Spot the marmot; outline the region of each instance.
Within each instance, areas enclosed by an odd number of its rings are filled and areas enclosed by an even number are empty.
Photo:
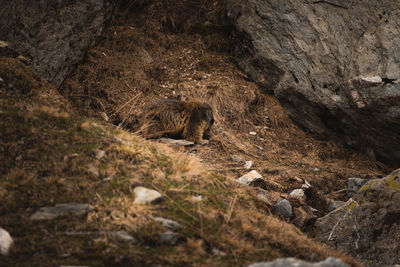
[[[141,128],[141,133],[147,138],[155,138],[160,137],[181,138],[201,144],[205,144],[209,142],[202,138],[209,138],[211,128],[214,123],[213,111],[209,104],[195,101],[186,102],[177,100],[167,99],[152,102],[145,107],[139,121]]]

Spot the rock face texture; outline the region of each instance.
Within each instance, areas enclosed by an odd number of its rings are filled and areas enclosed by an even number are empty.
[[[54,84],[57,87],[59,87],[72,67],[81,61],[85,53],[94,42],[96,38],[101,34],[105,23],[112,13],[113,7],[107,0],[85,0],[79,1],[75,0],[69,1],[55,0],[57,1],[45,0],[40,1],[20,0],[12,1],[4,0],[0,0],[0,39],[9,43],[10,47],[26,57],[32,59],[33,68],[43,77]]]
[[[371,266],[391,266],[400,263],[400,168],[386,177],[381,179],[371,180],[366,184],[343,206],[335,210],[323,217],[317,220],[315,224],[315,235],[319,240],[344,251],[365,261],[366,265]]]
[[[363,0],[357,1],[335,0],[317,1],[313,0],[299,1],[294,0],[278,1],[246,0],[242,1],[230,0],[228,16],[232,19],[236,29],[236,39],[234,52],[237,62],[247,75],[266,90],[274,92],[295,122],[312,132],[356,148],[360,148],[388,162],[400,165],[400,26],[400,16],[399,1],[385,0]]]

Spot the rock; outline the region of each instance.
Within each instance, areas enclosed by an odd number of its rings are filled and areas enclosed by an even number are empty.
[[[190,196],[188,199],[189,201],[194,202],[199,202],[207,199],[206,197],[199,195],[192,195],[194,196]]]
[[[293,216],[292,206],[291,205],[289,201],[285,199],[282,200],[274,205],[274,208],[275,212],[281,216],[288,218],[292,218]]]
[[[88,167],[87,171],[89,171],[87,172],[97,177],[101,176],[100,175],[100,173],[98,169],[95,165],[91,164]]]
[[[363,260],[367,266],[390,266],[400,263],[399,245],[400,243],[400,224],[398,223],[400,220],[400,168],[384,178],[369,181],[350,199],[346,203],[315,222],[314,236],[319,240],[335,248],[350,254]]]
[[[8,41],[9,46],[21,54],[28,58],[32,58],[32,66],[40,75],[52,83],[57,87],[59,87],[69,72],[81,61],[88,50],[103,31],[105,23],[111,16],[113,9],[113,5],[108,1],[85,0],[81,1],[74,0],[70,1],[54,1],[48,0],[40,1],[20,0],[17,5],[12,1],[4,1],[2,4],[2,10],[8,10],[13,12],[2,12],[0,18],[0,26],[1,24],[0,35],[6,41]]]
[[[263,202],[268,206],[272,208],[273,206],[270,195],[269,195],[268,191],[265,190],[260,188],[257,188],[257,199]]]
[[[235,155],[231,155],[230,157],[233,161],[238,162],[242,162],[244,161],[244,157],[243,156],[234,154]]]
[[[254,146],[260,150],[263,150],[264,148],[258,145],[256,145]]]
[[[339,201],[331,199],[330,198],[329,203],[328,212],[330,212],[337,209],[338,208],[344,205],[347,202],[341,201]]]
[[[160,235],[160,242],[161,244],[170,245],[174,245],[178,242],[179,238],[179,235],[176,233],[170,230],[168,230],[164,232]]]
[[[257,171],[253,170],[252,171],[246,174],[235,180],[237,182],[241,184],[244,184],[249,186],[258,187],[265,189],[267,188],[267,185],[263,178]]]
[[[329,256],[326,260],[314,263],[307,262],[300,260],[292,258],[278,259],[272,262],[257,263],[255,264],[250,265],[247,267],[350,267],[350,266],[346,264],[341,260],[336,258],[330,257]]]
[[[311,187],[311,184],[306,180],[304,180],[304,184],[302,184],[302,188],[305,189],[307,189]]]
[[[253,131],[252,131],[250,132],[249,133],[249,134],[254,136],[258,134],[257,133]]]
[[[52,207],[43,207],[41,208],[30,217],[30,219],[34,221],[39,220],[50,220],[60,216],[63,216],[71,214],[76,215],[82,215],[86,214],[89,210],[89,204],[69,203],[65,204],[57,204],[56,206]]]
[[[95,152],[95,157],[98,159],[100,159],[104,157],[105,156],[105,152],[104,150],[96,149]]]
[[[246,169],[250,169],[253,165],[253,161],[246,161],[244,167]]]
[[[306,197],[303,189],[296,189],[292,191],[289,195],[292,197],[297,197],[303,199],[307,198]]]
[[[158,141],[165,144],[171,144],[181,146],[193,146],[195,144],[194,142],[181,139],[162,138],[161,138],[157,140]]]
[[[177,222],[172,220],[159,217],[155,217],[154,220],[161,225],[164,229],[173,231],[177,231],[181,229],[182,229],[182,225]]]
[[[138,243],[137,239],[127,233],[123,231],[71,231],[69,232],[65,232],[66,235],[71,236],[90,236],[88,235],[98,236],[103,235],[117,239],[119,241],[129,243]]]
[[[4,229],[0,227],[0,254],[4,256],[8,255],[9,253],[9,251],[12,246],[14,241],[13,240],[9,233]]]
[[[357,193],[359,189],[363,187],[367,182],[368,181],[367,179],[357,178],[349,178],[348,181],[348,185],[347,194],[350,198],[351,197],[356,193]]]
[[[135,187],[133,191],[134,191],[135,198],[134,203],[137,204],[146,204],[150,203],[153,204],[162,200],[163,198],[162,194],[152,189],[148,189],[144,187],[138,186],[140,187]]]
[[[235,28],[233,53],[236,61],[246,74],[266,91],[273,92],[297,124],[322,137],[343,143],[348,146],[373,150],[377,157],[398,165],[400,164],[400,107],[395,99],[400,98],[400,71],[398,42],[400,42],[400,30],[397,19],[400,15],[397,1],[386,0],[342,1],[306,1],[288,0],[284,4],[280,1],[246,0],[242,1],[228,0],[228,15],[232,20]]]

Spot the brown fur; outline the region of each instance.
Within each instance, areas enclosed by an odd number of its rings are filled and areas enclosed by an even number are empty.
[[[203,144],[209,142],[202,137],[209,137],[210,130],[214,122],[213,112],[211,107],[209,104],[195,101],[184,102],[178,100],[166,99],[164,100],[159,100],[151,103],[145,107],[140,119],[141,133],[147,138],[155,138],[164,136],[174,138],[181,138],[198,143]]]

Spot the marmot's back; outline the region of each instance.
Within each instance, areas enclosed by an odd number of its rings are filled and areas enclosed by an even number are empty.
[[[214,122],[213,114],[210,105],[204,103],[192,101],[190,102],[185,102],[177,100],[167,99],[163,99],[152,102],[144,108],[141,117],[140,123],[142,127],[142,134],[148,138],[154,138],[164,136],[175,138],[182,138],[200,143],[206,143],[203,139],[203,134],[208,131]]]

